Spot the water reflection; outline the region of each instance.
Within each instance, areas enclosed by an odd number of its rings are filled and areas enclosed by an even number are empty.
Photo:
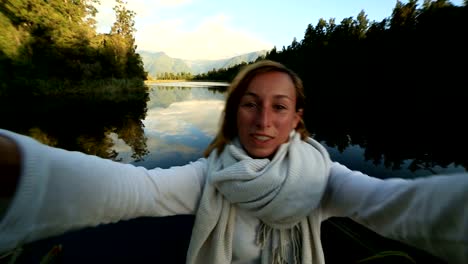
[[[0,98],[0,127],[31,136],[48,145],[63,148],[69,150],[74,150],[110,159],[118,160],[118,153],[114,148],[114,144],[111,135],[117,135],[132,151],[131,157],[137,161],[147,154],[146,140],[142,122],[146,114],[146,105],[149,98],[146,91],[130,94],[113,94],[99,98],[79,96],[61,97],[24,97]]]
[[[310,129],[316,139],[329,147],[332,157],[351,168],[363,171],[372,175],[377,175],[382,178],[395,177],[411,178],[440,173],[463,172],[468,170],[468,157],[465,151],[468,147],[468,140],[459,130],[447,127],[415,124],[410,125],[403,121],[389,124],[388,119],[382,118],[370,121],[365,119],[350,123],[349,119],[336,116],[332,118],[326,115],[335,123],[317,122],[321,118],[316,115],[306,120],[306,124],[312,124]],[[348,110],[347,116],[354,111]]]
[[[217,83],[167,83],[150,85],[150,99],[146,117],[143,122],[149,153],[143,160],[133,161],[129,155],[130,151],[120,141],[114,141],[119,153],[118,158],[124,162],[131,163],[149,168],[158,167],[167,167],[185,164],[200,157],[203,151],[214,136],[218,127],[219,117],[224,105],[224,92],[227,84]]]
[[[389,178],[393,177],[408,178],[422,177],[434,174],[447,173],[462,172],[467,170],[463,166],[452,163],[445,166],[441,166],[434,162],[427,164],[418,159],[409,159],[401,160],[398,167],[391,166],[370,158],[366,157],[366,150],[358,145],[349,145],[341,150],[340,149],[328,146],[325,142],[322,142],[326,147],[329,152],[332,159],[348,166],[349,168],[361,171],[370,175],[376,176],[380,178]],[[385,159],[382,156],[381,159]]]
[[[29,135],[46,144],[72,150],[76,150],[126,163],[131,163],[149,168],[182,165],[198,159],[217,131],[220,114],[224,105],[226,84],[222,83],[183,82],[175,83],[151,84],[145,94],[135,95],[122,95],[120,100],[100,98],[19,98],[0,100],[0,127]],[[394,177],[411,178],[437,173],[445,173],[467,171],[468,159],[466,152],[468,141],[462,128],[452,129],[442,126],[423,126],[418,123],[408,123],[399,115],[368,119],[369,114],[361,108],[344,110],[338,105],[330,111],[318,111],[325,108],[317,104],[310,104],[310,109],[306,109],[306,123],[313,136],[327,147],[333,160],[339,161],[351,168],[382,178]],[[410,111],[405,116],[412,116]],[[427,124],[431,124],[427,118]]]

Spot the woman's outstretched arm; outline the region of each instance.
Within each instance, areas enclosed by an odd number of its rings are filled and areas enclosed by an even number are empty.
[[[2,154],[8,150],[7,157],[3,162],[9,166],[9,176],[14,175],[18,180],[8,180],[10,186],[5,189],[5,196],[10,199],[8,207],[0,221],[0,253],[10,250],[19,245],[78,229],[140,217],[173,215],[180,214],[193,214],[196,210],[204,181],[206,163],[203,159],[186,165],[164,169],[148,169],[105,159],[79,152],[50,147],[26,136],[0,129],[3,141]],[[1,177],[6,175],[2,166]],[[16,164],[19,159],[20,167]]]
[[[324,201],[324,211],[331,216],[339,216],[348,217],[370,228],[381,235],[404,242],[422,249],[453,264],[463,264],[468,263],[468,173],[463,173],[447,175],[436,175],[427,177],[411,179],[388,179],[384,180],[368,176],[358,171],[353,171],[338,163],[333,164],[328,189]]]

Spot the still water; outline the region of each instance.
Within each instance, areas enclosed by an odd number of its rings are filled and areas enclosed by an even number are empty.
[[[88,97],[84,98],[14,98],[0,99],[0,127],[31,136],[48,145],[85,153],[149,168],[159,167],[164,168],[188,163],[202,157],[202,153],[216,133],[225,98],[225,92],[228,84],[215,82],[177,82],[148,84],[148,92],[140,94],[125,94],[99,98]],[[313,100],[307,106],[305,117],[306,124],[313,137],[327,147],[333,160],[340,162],[349,167],[380,178],[396,177],[411,178],[440,173],[467,172],[468,162],[468,141],[465,131],[460,126],[452,125],[461,122],[457,117],[464,118],[464,112],[437,112],[437,116],[422,114],[421,110],[428,107],[416,107],[405,109],[403,115],[401,107],[395,107],[378,117],[365,107],[357,108],[355,102],[349,99],[350,105],[340,104],[323,100]]]
[[[226,83],[196,83],[184,82],[182,83],[164,83],[150,85],[146,117],[142,120],[148,153],[139,160],[132,159],[132,149],[113,133],[114,150],[118,153],[117,160],[149,168],[160,167],[166,168],[172,166],[185,164],[201,157],[204,150],[216,133],[219,122],[220,114],[223,108]],[[398,160],[398,166],[391,166],[385,163],[385,157],[379,162],[366,156],[366,150],[357,144],[351,144],[351,137],[344,148],[335,143],[329,144],[324,140],[318,140],[327,147],[333,160],[340,162],[353,169],[357,169],[380,178],[396,177],[411,178],[423,176],[435,173],[448,173],[466,171],[463,166],[452,163],[443,166],[433,162],[422,161],[417,157]]]
[[[178,165],[182,165],[201,157],[203,151],[215,135],[224,102],[224,94],[227,84],[219,83],[198,82],[194,83],[185,82],[183,83],[173,83],[155,84],[149,86],[149,98],[146,117],[142,120],[148,153],[138,161],[132,160],[132,149],[123,140],[119,140],[114,133],[114,149],[120,154],[116,157],[126,163],[131,163],[148,168],[160,167],[165,168]]]

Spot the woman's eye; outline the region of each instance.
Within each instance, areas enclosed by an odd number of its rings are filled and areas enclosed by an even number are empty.
[[[252,102],[246,102],[248,103],[244,103],[243,106],[248,108],[252,108],[256,107],[256,104]]]
[[[283,110],[287,109],[287,107],[283,105],[276,105],[275,104],[274,109],[279,110]]]

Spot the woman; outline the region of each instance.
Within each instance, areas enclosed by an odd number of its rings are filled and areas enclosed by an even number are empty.
[[[230,85],[220,130],[205,152],[205,157],[184,166],[149,170],[88,155],[45,146],[28,137],[0,129],[0,165],[4,174],[0,179],[2,188],[1,194],[9,205],[0,224],[0,252],[8,251],[21,244],[81,228],[144,216],[164,216],[180,214],[195,214],[196,218],[187,255],[187,263],[325,263],[320,238],[320,223],[333,215],[350,217],[383,235],[421,248],[451,263],[468,263],[468,212],[468,183],[468,174],[442,175],[412,180],[394,179],[380,180],[349,169],[338,163],[331,161],[325,149],[308,135],[302,119],[304,108],[304,95],[301,80],[291,71],[279,63],[265,60],[245,67]]]

